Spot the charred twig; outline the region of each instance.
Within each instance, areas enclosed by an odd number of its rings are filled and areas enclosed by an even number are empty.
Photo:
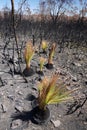
[[[23,0],[21,3],[21,4],[17,12],[17,14],[22,10],[22,6],[25,4],[26,0]],[[18,19],[16,20],[15,21],[15,27],[19,26],[18,25],[18,21],[20,19]],[[21,20],[21,17],[20,18]],[[21,21],[20,20],[20,22],[21,22]]]
[[[1,84],[0,87],[3,86],[4,86],[4,84],[1,77],[0,76],[0,80]]]
[[[12,24],[14,36],[17,50],[18,59],[18,63],[20,72],[23,77],[26,83],[27,82],[28,82],[26,78],[24,76],[21,69],[20,60],[19,62],[20,56],[18,44],[16,33],[15,26],[14,12],[14,0],[11,0],[12,10]],[[15,70],[15,63],[14,65],[14,72]],[[14,54],[13,56],[13,61],[14,59]],[[14,52],[14,48],[13,49],[13,54]],[[12,46],[14,47],[14,45]]]
[[[23,46],[24,44],[22,40],[22,43],[19,49],[20,55],[20,59],[18,59],[22,62],[23,62],[22,58],[22,54]]]
[[[75,103],[71,105],[68,110],[66,114],[68,114],[66,115],[72,114],[78,110],[79,109],[83,109],[82,108],[86,102],[87,100],[87,96],[85,96],[85,98],[83,102],[81,103],[77,102],[79,101],[73,102]],[[81,112],[81,110],[80,111],[78,115],[79,116]]]
[[[8,67],[9,65],[10,70],[10,74],[12,75],[13,78],[13,70],[11,66],[7,57],[4,52],[3,55],[5,59],[5,62],[6,60]]]
[[[5,42],[5,45],[3,49],[3,53],[4,53],[8,46],[10,41],[10,37],[8,40],[8,41]]]

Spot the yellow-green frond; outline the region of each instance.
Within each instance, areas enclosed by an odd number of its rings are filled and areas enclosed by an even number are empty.
[[[25,59],[26,65],[28,65],[33,57],[35,51],[33,46],[31,42],[28,42],[26,45],[24,53],[24,57]]]
[[[41,57],[40,58],[40,69],[42,72],[42,69],[46,60],[45,58]]]
[[[48,44],[46,40],[42,40],[42,42],[41,46],[43,50],[46,50],[48,46]]]
[[[60,79],[58,84],[57,82],[58,78],[60,77],[59,74],[54,74],[50,80],[46,77],[43,79],[39,85],[39,104],[40,108],[44,109],[45,106],[49,104],[52,104],[64,102],[70,99],[73,99],[71,95],[71,93],[72,93],[78,89],[72,90],[68,90],[66,86],[63,82],[61,84]]]

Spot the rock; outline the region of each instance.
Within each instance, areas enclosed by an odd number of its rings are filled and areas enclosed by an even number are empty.
[[[84,120],[84,125],[87,125],[87,122],[85,121]]]
[[[0,75],[3,75],[4,73],[5,72],[0,70]]]
[[[72,79],[72,81],[77,82],[77,77],[73,76]]]
[[[0,78],[0,87],[5,85],[4,84],[4,83],[1,77]]]
[[[7,111],[7,107],[3,104],[1,104],[1,106],[3,113],[6,113]]]
[[[59,117],[61,118],[62,117],[59,113]]]
[[[32,130],[42,130],[38,127],[32,126]],[[29,130],[28,128],[27,130]]]
[[[17,111],[22,112],[24,111],[22,110],[24,110],[22,106],[16,105],[15,108]]]
[[[52,124],[53,122],[54,127],[59,127],[61,124],[60,120],[55,120],[57,121],[51,120]]]
[[[9,95],[6,97],[13,101],[15,97],[13,95]]]
[[[8,80],[8,84],[7,82],[8,85],[13,86],[14,84],[13,85],[13,80]]]
[[[13,129],[17,129],[16,128],[22,125],[22,121],[20,119],[16,119],[18,120],[14,120],[11,124],[11,128]]]
[[[87,81],[85,81],[85,85],[87,85]]]
[[[18,94],[22,96],[24,94],[20,91],[18,91]]]
[[[81,67],[81,64],[79,63],[74,62],[73,64],[76,66]]]

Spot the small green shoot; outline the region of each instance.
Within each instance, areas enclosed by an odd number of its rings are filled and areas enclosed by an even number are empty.
[[[43,69],[44,64],[46,61],[46,59],[42,57],[40,57],[40,71],[44,70]]]
[[[43,52],[46,52],[47,47],[48,49],[48,44],[46,40],[42,40],[41,49],[42,47]]]

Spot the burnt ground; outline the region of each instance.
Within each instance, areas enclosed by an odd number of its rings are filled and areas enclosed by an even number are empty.
[[[44,68],[44,75],[49,77],[55,72],[59,72],[61,77],[66,83],[68,87],[68,89],[79,88],[77,92],[75,92],[75,96],[79,99],[72,102],[71,101],[57,105],[50,105],[48,106],[50,110],[51,114],[51,118],[49,122],[47,124],[43,125],[36,125],[32,120],[32,107],[31,103],[35,96],[36,98],[38,94],[37,89],[38,80],[42,79],[44,77],[42,76],[41,76],[36,73],[29,77],[27,77],[28,83],[25,83],[25,82],[22,76],[18,74],[14,74],[14,76],[11,75],[11,71],[7,63],[8,63],[3,54],[3,45],[5,44],[1,38],[0,40],[0,78],[1,76],[0,85],[0,130],[87,130],[87,100],[86,102],[87,96],[87,48],[81,47],[77,48],[79,49],[74,48],[68,49],[66,46],[63,51],[63,52],[59,53],[59,46],[57,46],[55,54],[53,61],[54,61],[54,68],[51,70],[46,69],[45,65]],[[33,71],[39,70],[39,55],[42,55],[47,58],[48,56],[48,52],[47,55],[41,53],[41,54],[36,53],[33,58],[31,63],[31,67],[35,70]],[[24,71],[25,65],[24,60],[21,64],[22,71],[23,69]],[[9,62],[10,67],[13,68],[12,63]],[[9,55],[11,58],[11,53]],[[11,52],[10,49],[9,52]]]

